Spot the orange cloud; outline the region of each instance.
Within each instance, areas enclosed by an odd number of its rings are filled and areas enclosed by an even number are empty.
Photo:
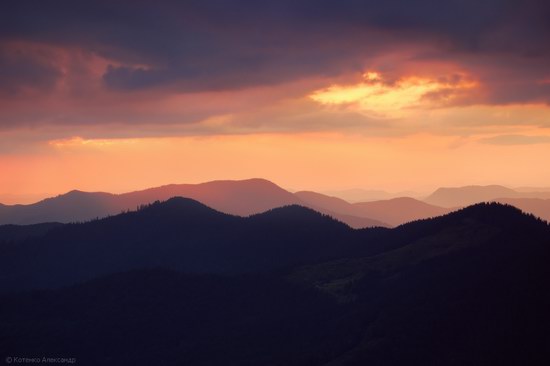
[[[310,94],[310,98],[321,104],[328,105],[352,104],[364,112],[373,113],[378,116],[389,117],[404,117],[408,113],[404,110],[421,106],[431,106],[450,103],[456,96],[458,92],[475,88],[479,85],[475,82],[462,77],[454,81],[442,80],[424,77],[414,76],[403,77],[394,83],[386,83],[379,72],[370,71],[363,74],[364,80],[356,84],[348,85],[333,85],[323,89],[317,90]]]
[[[134,139],[85,139],[77,136],[72,138],[52,140],[47,143],[54,148],[60,149],[75,148],[87,147],[98,148],[114,146],[120,146],[137,143],[138,140]]]

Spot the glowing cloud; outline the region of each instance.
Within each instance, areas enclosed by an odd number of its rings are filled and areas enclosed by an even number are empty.
[[[78,136],[66,139],[61,139],[49,141],[48,144],[53,147],[58,149],[87,147],[98,148],[114,146],[120,145],[135,144],[137,140],[135,139],[84,139],[81,137]]]
[[[369,71],[363,74],[364,80],[357,84],[351,85],[335,85],[315,91],[309,97],[319,103],[326,105],[352,104],[358,107],[361,111],[387,117],[400,117],[404,115],[404,110],[417,107],[421,105],[435,105],[448,104],[458,97],[458,92],[475,88],[477,83],[460,77],[453,81],[440,80],[414,76],[402,78],[393,83],[386,83],[379,72]]]

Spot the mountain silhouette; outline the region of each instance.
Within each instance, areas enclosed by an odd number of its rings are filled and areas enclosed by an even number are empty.
[[[386,191],[382,190],[369,190],[365,189],[355,188],[356,189],[339,190],[327,191],[322,193],[327,195],[337,197],[351,203],[360,202],[365,202],[369,201],[382,200],[393,198],[392,194]]]
[[[354,189],[339,190],[325,191],[321,193],[331,196],[337,197],[345,200],[351,203],[367,202],[383,200],[387,200],[395,198],[404,197],[409,197],[416,198],[421,196],[421,194],[417,192],[408,190],[407,191],[393,192],[389,192],[381,190],[354,188]]]
[[[547,281],[550,271],[546,264],[550,257],[550,234],[548,225],[511,207],[497,204],[479,204],[445,216],[400,227],[394,230],[413,239],[408,244],[371,257],[341,260],[298,269],[290,276],[296,281],[309,283],[344,301],[360,305],[361,310],[354,315],[357,321],[365,324],[363,336],[354,346],[331,361],[330,365],[354,365],[359,364],[382,365],[428,365],[451,364],[508,365],[529,364],[544,365],[550,358],[550,352],[546,346],[550,339],[545,330],[550,324],[547,308],[550,298]]]
[[[303,202],[300,198],[269,181],[262,179],[250,179],[238,181],[215,181],[198,184],[176,184],[116,195],[102,192],[91,192],[73,191],[29,205],[0,205],[0,224],[32,224],[46,222],[59,222],[64,223],[84,221],[116,214],[129,210],[133,210],[138,206],[158,201],[164,201],[175,196],[190,198],[201,202],[222,212],[235,215],[247,216],[263,212],[278,207],[294,204],[310,206],[307,202]],[[388,226],[384,223],[364,216],[358,217],[346,212],[333,211],[330,207],[314,206],[315,210],[329,215],[355,228],[378,226]]]
[[[397,226],[407,222],[438,216],[450,212],[450,210],[442,207],[432,205],[412,198],[404,197],[385,200],[355,203],[350,203],[342,199],[308,191],[295,192],[295,195],[312,208],[322,207],[327,210],[356,217],[364,217],[373,220],[377,220],[380,224],[371,226]]]
[[[449,227],[453,218],[462,216],[468,209],[431,220],[422,220],[391,230],[382,228],[376,229],[352,230],[346,225],[311,209],[295,205],[275,209],[245,218],[221,213],[191,199],[173,198],[167,201],[155,203],[139,210],[85,223],[64,225],[47,231],[44,236],[27,238],[23,241],[0,244],[0,290],[8,290],[59,287],[104,275],[130,270],[161,267],[192,273],[216,273],[220,274],[266,272],[286,267],[353,256],[370,255],[399,247],[441,231],[440,226]],[[510,211],[522,214],[519,210],[496,205],[496,212],[486,216],[504,217],[504,213]],[[495,227],[494,222],[482,223],[488,233]],[[487,206],[486,211],[494,206]],[[506,225],[499,223],[506,230]]]
[[[545,192],[550,192],[550,187],[528,187],[522,186],[524,187],[515,187],[514,190],[518,192],[540,193]]]
[[[76,190],[29,205],[0,205],[0,225],[5,224],[27,225],[48,222],[58,222],[62,223],[81,222],[118,214],[157,201],[163,201],[176,196],[194,199],[222,212],[234,215],[247,216],[263,212],[275,208],[295,204],[311,208],[345,223],[354,228],[397,226],[407,222],[437,216],[458,208],[481,202],[492,201],[511,202],[504,200],[510,198],[529,198],[550,199],[550,192],[518,192],[502,186],[473,186],[454,188],[440,188],[422,202],[412,198],[402,197],[376,201],[350,203],[340,198],[309,191],[289,192],[269,181],[262,179],[249,179],[237,181],[215,181],[198,184],[176,184],[121,194],[114,194],[102,192],[84,192]],[[537,214],[541,217],[548,217],[546,209],[541,208],[542,203],[515,201],[526,212]]]
[[[360,214],[359,210],[355,210],[353,204],[339,198],[325,195],[320,193],[309,191],[301,191],[295,192],[295,196],[297,196],[301,201],[314,207],[323,207],[332,211],[337,212],[351,214]]]
[[[0,354],[57,354],[75,358],[82,364],[191,365],[389,365],[546,365],[550,361],[549,334],[550,226],[514,207],[497,203],[479,204],[431,219],[420,220],[391,229],[379,228],[356,230],[307,208],[291,205],[246,218],[219,213],[194,200],[175,198],[127,213],[87,223],[62,225],[22,241],[0,243],[2,290],[0,297]],[[21,291],[39,287],[47,290]]]
[[[132,203],[136,205],[149,203],[158,200],[163,201],[176,196],[191,198],[222,212],[235,215],[246,216],[266,211],[272,208],[300,203],[293,195],[270,181],[258,178],[237,181],[223,180],[197,184],[189,184],[169,185],[121,195],[126,207],[130,208]]]
[[[545,220],[550,222],[550,199],[528,198],[498,198],[494,201],[498,202],[511,205],[516,207],[527,213],[530,213]]]
[[[215,181],[199,184],[188,184],[170,185],[138,191],[116,195],[110,193],[73,191],[29,205],[17,205],[0,207],[0,223],[13,224],[30,224],[44,222],[65,222],[85,221],[95,218],[117,214],[123,211],[132,210],[141,205],[148,204],[158,200],[162,201],[178,196],[192,198],[226,213],[245,216],[265,211],[272,208],[292,204],[297,204],[298,200],[289,192],[266,180],[260,179],[251,179],[240,181]]]
[[[137,211],[80,224],[67,224],[49,231],[43,237],[26,239],[26,241],[3,245],[3,255],[0,259],[0,288],[9,289],[60,286],[103,275],[132,269],[162,267],[197,273],[239,273],[255,271],[267,271],[281,267],[335,258],[355,252],[372,250],[361,244],[359,238],[367,238],[378,231],[372,231],[360,236],[346,225],[308,208],[294,205],[275,209],[245,218],[221,213],[193,200],[184,198],[173,198],[162,203],[155,203]]]
[[[300,191],[295,193],[295,196],[299,198],[303,205],[305,205],[317,211],[325,213],[346,223],[352,227],[357,228],[372,227],[376,226],[381,227],[386,227],[390,224],[374,218],[376,215],[375,213],[371,216],[365,214],[361,209],[357,209],[354,205],[342,199],[310,191]]]
[[[408,197],[401,197],[392,199],[379,201],[356,203],[353,205],[358,208],[363,215],[375,218],[381,221],[386,222],[391,225],[397,226],[407,222],[439,216],[451,211],[445,208],[433,205]]]
[[[43,200],[34,204],[24,205],[6,205],[0,206],[0,224],[17,224],[21,225],[42,223],[45,222],[60,222],[62,223],[80,221],[84,221],[110,214],[120,213],[121,209],[119,204],[117,204],[116,196],[108,193],[96,192],[93,193],[74,190],[65,194]]]
[[[450,208],[462,207],[481,202],[493,201],[502,198],[550,198],[550,192],[519,192],[503,186],[495,185],[487,186],[471,186],[447,188],[439,188],[423,201],[433,205]]]

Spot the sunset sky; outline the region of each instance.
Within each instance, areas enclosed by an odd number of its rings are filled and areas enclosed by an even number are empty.
[[[312,1],[282,0],[266,2],[255,0],[137,1],[20,1],[4,3],[0,12],[0,203],[22,202],[71,190],[122,192],[173,183],[194,183],[218,179],[266,178],[286,188],[320,190],[363,188],[428,192],[440,186],[479,184],[501,184],[509,186],[550,186],[550,3],[546,0],[462,0]]]

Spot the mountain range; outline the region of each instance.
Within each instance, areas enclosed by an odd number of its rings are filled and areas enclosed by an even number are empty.
[[[402,207],[396,217],[387,212],[395,206],[395,201],[380,201],[376,204],[377,210],[369,209],[367,204],[363,206],[351,204],[341,199],[312,192],[298,192],[294,194],[283,189],[272,182],[262,179],[250,179],[239,181],[215,181],[199,184],[190,184],[170,185],[117,195],[103,192],[89,192],[75,191],[28,205],[0,205],[0,224],[32,224],[46,222],[60,222],[64,223],[82,221],[113,215],[159,200],[166,200],[172,197],[179,196],[194,199],[225,213],[242,216],[248,216],[286,205],[296,204],[308,207],[333,217],[355,228],[398,225],[404,222],[433,216],[449,211],[433,207],[432,210],[425,210],[428,205],[410,198],[406,207]],[[384,202],[389,203],[386,209]]]
[[[440,188],[424,199],[425,202],[447,208],[462,207],[481,202],[493,201],[501,199],[514,198],[514,199],[527,198],[550,199],[550,192],[546,191],[520,191],[497,185],[490,185],[488,186],[472,186],[445,188]]]
[[[468,205],[480,202],[493,201],[511,204],[525,211],[550,221],[550,192],[520,192],[501,186],[474,186],[438,189],[423,201],[408,197],[401,197],[383,200],[351,203],[340,198],[309,191],[289,192],[269,181],[262,179],[251,179],[239,181],[215,181],[199,184],[175,184],[122,194],[113,194],[101,192],[91,192],[73,191],[29,205],[0,205],[0,224],[33,224],[47,222],[59,222],[63,223],[83,221],[118,214],[158,200],[165,200],[176,196],[192,198],[222,212],[242,216],[247,216],[263,212],[275,208],[294,204],[309,207],[319,212],[329,215],[353,228],[359,228],[379,226],[388,227],[397,226],[410,221],[438,216]]]
[[[250,179],[239,181],[215,181],[199,184],[186,184],[170,185],[122,194],[113,194],[101,192],[91,192],[73,191],[29,205],[0,205],[0,224],[32,224],[44,222],[60,222],[64,223],[82,221],[113,215],[129,210],[133,210],[142,205],[148,204],[158,200],[163,201],[176,196],[194,199],[225,213],[242,216],[248,216],[286,205],[297,204],[308,206],[295,195],[264,179]],[[356,217],[348,212],[334,212],[322,206],[314,208],[319,211],[330,215],[354,227],[389,226],[385,223],[366,217]]]
[[[390,192],[383,190],[369,189],[353,188],[355,189],[337,190],[332,190],[320,192],[326,195],[340,198],[352,203],[376,201],[402,197],[407,197],[418,198],[422,196],[420,192],[410,191]]]
[[[275,209],[245,218],[219,212],[191,199],[177,197],[164,202],[151,204],[139,210],[85,223],[56,226],[40,237],[34,236],[15,244],[10,241],[2,247],[2,255],[0,259],[0,289],[30,289],[65,285],[103,275],[135,269],[160,267],[179,270],[184,272],[232,274],[269,270],[290,265],[333,258],[366,250],[359,242],[361,232],[352,230],[346,225],[305,207],[293,205]],[[378,230],[365,232],[366,236],[376,235]]]
[[[225,214],[188,198],[174,198],[113,216],[82,223],[3,227],[0,238],[0,355],[52,354],[76,358],[79,364],[200,365],[338,365],[546,365],[550,360],[549,315],[550,225],[509,205],[495,203],[475,205],[433,218],[420,220],[394,228],[355,229],[306,207],[290,205],[247,217]]]

